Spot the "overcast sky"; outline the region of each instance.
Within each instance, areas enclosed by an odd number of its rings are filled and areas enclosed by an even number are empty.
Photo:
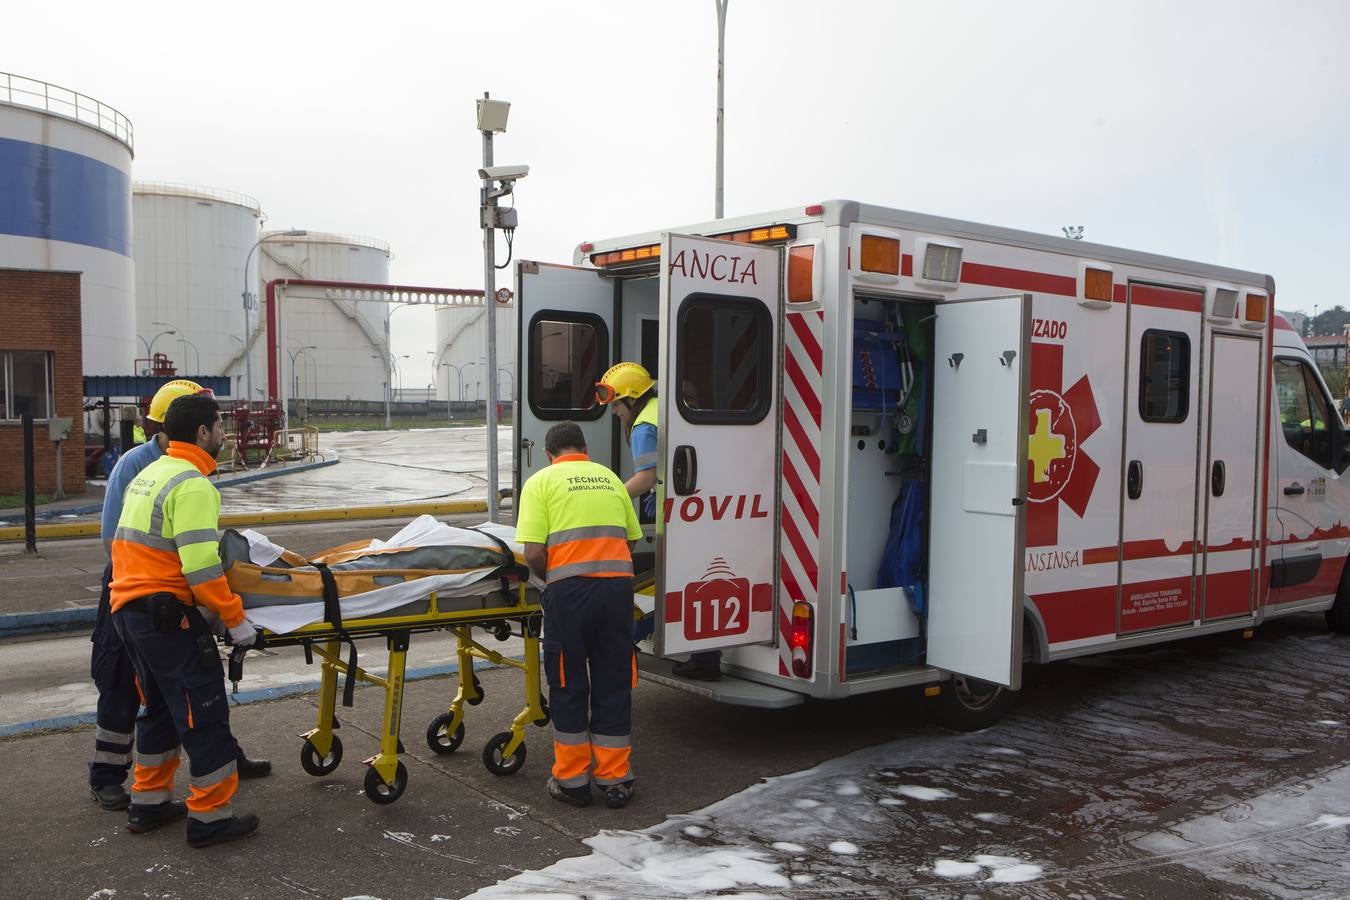
[[[1350,2],[924,2],[873,0],[730,0],[726,40],[726,213],[736,215],[845,198],[1048,233],[1081,223],[1089,240],[1272,273],[1281,309],[1350,304],[1339,278],[1350,243]],[[50,1],[7,4],[0,33],[0,69],[72,88],[118,108],[135,127],[134,179],[196,184],[247,193],[261,200],[269,228],[302,228],[379,237],[392,245],[391,279],[404,284],[482,286],[476,170],[482,157],[473,101],[485,91],[512,102],[509,130],[496,139],[496,161],[532,167],[518,191],[516,257],[568,262],[578,241],[709,220],[713,211],[716,20],[714,0],[496,0],[472,3],[238,1],[224,4]],[[394,317],[395,350],[426,361],[435,335],[418,310]],[[430,364],[407,370],[409,384],[431,379]]]

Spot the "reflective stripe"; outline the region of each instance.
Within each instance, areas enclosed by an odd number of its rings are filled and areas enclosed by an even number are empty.
[[[580,562],[548,570],[546,583],[550,584],[563,579],[576,576],[597,575],[608,577],[631,577],[633,572],[631,559],[627,560],[600,560]]]
[[[639,470],[651,467],[656,465],[658,454],[655,452],[640,455],[634,457],[634,469]]]
[[[163,484],[155,498],[151,515],[149,531],[153,534],[162,534],[163,528],[163,507],[171,490],[178,485],[191,478],[198,477],[205,477],[195,468],[190,468],[171,477]]]
[[[95,735],[96,741],[101,741],[109,743],[131,745],[134,736],[133,733],[121,733],[112,731],[101,726],[97,726]]]
[[[576,788],[588,786],[591,781],[589,774],[588,773],[570,777],[562,778],[555,776],[554,779],[561,787],[568,788]]]
[[[172,540],[174,544],[179,547],[196,543],[208,542],[219,543],[219,532],[215,529],[195,529],[176,534]]]
[[[591,741],[589,733],[567,733],[554,730],[554,742],[559,744],[576,746],[579,745],[588,745]]]
[[[131,755],[130,751],[119,753],[100,750],[96,750],[92,761],[97,764],[107,764],[121,766],[128,766],[131,762]]]
[[[172,760],[176,760],[180,755],[181,747],[176,747],[160,753],[149,754],[143,753],[138,750],[135,754],[135,760],[138,766],[150,768],[157,768]]]
[[[114,533],[113,540],[124,541],[149,547],[153,549],[171,552],[176,552],[176,546],[173,541],[159,536],[125,526],[119,526]]]
[[[613,736],[592,734],[591,739],[592,746],[606,748],[624,748],[630,746],[630,736]]]
[[[131,802],[136,805],[150,806],[170,801],[172,798],[172,790],[152,790],[144,791],[138,790],[133,786],[131,793]]]
[[[211,823],[222,820],[231,818],[233,814],[231,805],[228,804],[224,806],[202,811],[189,811],[189,818],[202,823]]]
[[[223,576],[224,573],[222,565],[214,565],[197,571],[185,574],[185,578],[189,586],[196,586]]]
[[[193,787],[209,787],[218,783],[237,771],[237,761],[233,759],[214,771],[205,775],[190,777],[189,784]]]
[[[599,525],[573,528],[555,532],[548,535],[547,546],[551,547],[572,541],[596,538],[616,538],[626,541],[627,537],[626,527]]]

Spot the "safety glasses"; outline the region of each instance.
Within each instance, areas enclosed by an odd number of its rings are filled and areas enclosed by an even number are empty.
[[[597,403],[601,405],[606,405],[612,402],[616,399],[616,393],[611,386],[603,382],[597,382],[595,385],[595,395]]]

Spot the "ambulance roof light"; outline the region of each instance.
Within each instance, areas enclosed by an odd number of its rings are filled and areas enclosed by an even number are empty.
[[[594,244],[581,244],[581,252],[591,253],[590,260],[593,265],[602,267],[635,262],[646,262],[660,256],[660,243],[605,252],[593,252]],[[794,239],[796,234],[796,226],[789,224],[776,224],[757,228],[711,235],[715,239],[733,241],[743,243],[770,243]]]
[[[804,214],[808,216],[818,216],[824,214],[824,208],[823,204],[813,204],[805,207]]]

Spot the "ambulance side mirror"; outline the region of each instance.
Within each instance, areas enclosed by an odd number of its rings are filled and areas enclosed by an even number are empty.
[[[694,447],[690,445],[680,445],[675,448],[672,465],[672,489],[677,496],[684,496],[692,494],[696,491],[697,473],[697,459]]]

